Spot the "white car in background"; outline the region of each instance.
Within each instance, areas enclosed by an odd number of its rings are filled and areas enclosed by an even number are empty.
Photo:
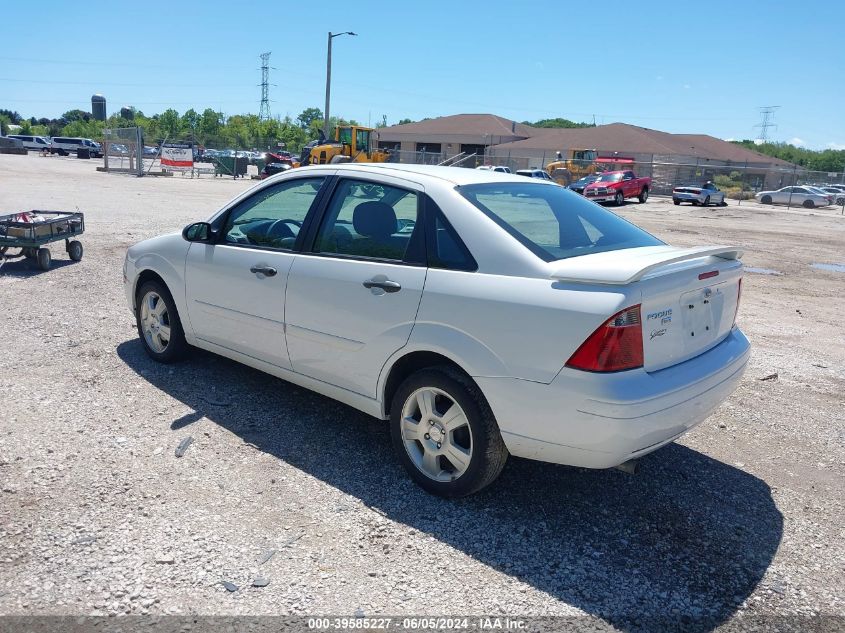
[[[482,165],[476,167],[477,170],[498,172],[499,173],[512,173],[510,167],[501,165]]]
[[[179,233],[148,239],[128,249],[123,270],[127,303],[135,314],[139,336],[149,357],[162,362],[175,361],[196,345],[340,401],[389,422],[396,454],[412,478],[428,491],[445,496],[469,495],[498,477],[508,455],[591,468],[613,467],[661,448],[706,418],[736,388],[749,358],[749,342],[735,324],[742,278],[741,249],[727,246],[679,248],[668,245],[611,212],[556,184],[482,170],[383,163],[311,166],[275,175],[233,200],[206,222],[193,223]]]
[[[551,177],[549,176],[547,172],[541,169],[521,169],[514,172],[518,175],[535,179],[551,181]]]
[[[714,183],[709,181],[700,186],[694,185],[684,185],[675,187],[672,193],[673,203],[678,206],[683,202],[689,202],[695,205],[707,206],[711,204],[717,204],[721,206],[726,206],[725,193],[718,189]]]
[[[754,196],[756,200],[763,204],[785,204],[800,205],[806,208],[813,208],[819,206],[827,206],[829,203],[829,198],[821,193],[817,193],[806,187],[798,186],[788,186],[778,190],[772,191],[763,191],[759,192]]]

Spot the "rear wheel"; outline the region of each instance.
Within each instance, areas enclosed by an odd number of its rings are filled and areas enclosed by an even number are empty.
[[[808,199],[803,202],[803,206],[806,208],[814,208],[815,204],[813,200],[809,199]]]
[[[620,206],[624,205],[624,196],[622,192],[618,191],[615,195],[614,199],[614,203],[616,206]]]
[[[41,247],[37,251],[36,258],[37,264],[40,269],[45,271],[50,269],[51,263],[51,254],[49,249]]]
[[[772,200],[771,196],[767,195],[766,195],[761,198],[761,203],[764,204],[772,204]]]
[[[187,345],[179,316],[172,298],[166,287],[158,281],[149,281],[142,285],[137,294],[136,305],[136,324],[146,352],[152,359],[162,363],[170,363],[181,359],[187,351]]]
[[[638,197],[638,201],[641,203],[645,203],[647,200],[649,195],[649,191],[647,187],[644,187],[641,191]]]
[[[411,477],[428,492],[445,497],[460,497],[479,491],[494,481],[504,467],[508,454],[493,414],[483,394],[467,375],[450,367],[435,367],[421,370],[411,375],[401,384],[393,398],[391,408],[391,436],[399,459]]]

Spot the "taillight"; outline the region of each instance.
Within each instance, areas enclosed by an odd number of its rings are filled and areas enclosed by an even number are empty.
[[[643,366],[643,349],[640,304],[621,310],[609,319],[587,338],[566,363],[566,366],[580,370],[598,372],[608,372],[632,369]]]
[[[739,306],[740,302],[742,286],[742,278],[740,278],[738,282],[737,300],[735,313],[733,322],[734,326],[735,324],[738,313]]]

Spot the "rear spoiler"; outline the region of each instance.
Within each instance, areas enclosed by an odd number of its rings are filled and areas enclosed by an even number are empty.
[[[575,257],[556,263],[550,276],[559,281],[613,285],[625,285],[638,281],[655,269],[674,263],[706,257],[715,257],[727,260],[737,260],[743,255],[743,249],[735,246],[717,246],[686,248],[679,248],[668,246],[657,246],[620,250]]]

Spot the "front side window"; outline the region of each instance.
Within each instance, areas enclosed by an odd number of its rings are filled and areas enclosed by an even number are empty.
[[[381,185],[349,179],[341,181],[329,205],[318,236],[315,248],[317,252],[424,264],[425,258],[423,223],[418,221],[419,198],[416,192],[386,185]]]
[[[543,184],[490,183],[460,186],[456,189],[470,202],[536,255],[547,262],[576,256],[638,247],[662,245],[661,241],[609,211],[566,189]]]
[[[261,190],[240,204],[230,213],[223,230],[223,243],[289,250],[293,249],[299,232],[325,178],[320,177],[292,180]]]

